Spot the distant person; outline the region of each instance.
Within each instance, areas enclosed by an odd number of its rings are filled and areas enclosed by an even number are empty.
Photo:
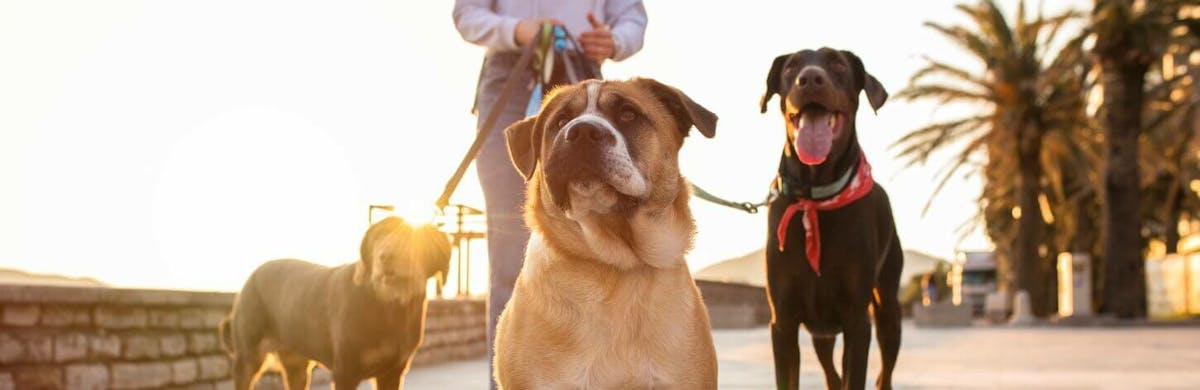
[[[519,56],[521,48],[536,37],[545,22],[561,26],[576,37],[586,57],[598,65],[609,59],[619,61],[630,57],[642,48],[647,17],[641,0],[547,1],[515,0],[456,0],[453,15],[455,25],[465,41],[487,47],[476,94],[477,126],[481,126],[493,109],[503,110],[493,128],[485,129],[492,133],[476,159],[477,171],[484,194],[488,228],[487,236],[490,277],[487,336],[489,365],[492,359],[494,331],[497,319],[511,295],[522,261],[529,232],[522,219],[520,210],[524,203],[524,181],[511,163],[502,133],[504,128],[523,118],[532,90],[532,83],[522,83],[504,107],[494,107],[506,80]]]
[[[926,273],[921,279],[922,295],[922,302],[924,306],[929,306],[935,303],[939,300],[938,293],[938,288],[935,277],[935,272]]]

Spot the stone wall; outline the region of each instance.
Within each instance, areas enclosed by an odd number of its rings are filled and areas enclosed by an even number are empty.
[[[0,387],[24,389],[45,388],[93,389],[104,388],[151,388],[198,385],[211,386],[227,379],[229,372],[229,360],[221,348],[215,328],[228,311],[233,294],[91,288],[29,286],[0,286],[0,367]]]
[[[184,388],[199,389],[230,388],[230,362],[219,341],[216,326],[229,312],[234,293],[13,285],[0,285],[0,389],[93,389]],[[424,342],[414,361],[415,366],[458,360],[481,358],[486,353],[485,302],[477,300],[434,300],[429,303]],[[770,314],[763,287],[704,281],[696,281],[708,307],[714,329],[763,326],[769,322]],[[314,374],[314,385],[328,381],[326,372]],[[271,388],[275,378],[268,378],[261,388]]]
[[[696,283],[700,290],[708,310],[712,329],[746,328],[763,326],[769,324],[771,315],[764,287],[743,284],[697,280]]]
[[[423,342],[412,364],[416,366],[451,361],[472,359],[486,355],[486,303],[482,300],[434,300],[429,302]]]
[[[216,326],[229,312],[234,294],[225,293],[12,285],[0,285],[0,389],[127,389],[175,387],[200,389],[229,388],[230,362],[219,341]],[[483,356],[485,352],[484,303],[480,301],[439,301],[430,301],[425,342],[413,363],[418,365]]]

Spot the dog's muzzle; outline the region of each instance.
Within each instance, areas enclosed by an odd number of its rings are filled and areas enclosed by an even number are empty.
[[[597,191],[604,191],[603,187],[607,187],[623,196],[641,199],[647,192],[647,181],[634,163],[626,138],[605,117],[587,112],[566,123],[555,138],[546,166],[547,183],[556,204],[563,209],[569,208],[573,202],[572,197],[589,197]]]

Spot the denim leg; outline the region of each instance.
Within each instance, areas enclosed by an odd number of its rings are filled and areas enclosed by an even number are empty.
[[[509,156],[503,131],[508,126],[524,117],[524,110],[529,98],[529,91],[525,83],[521,83],[502,110],[476,160],[476,169],[485,198],[489,270],[489,290],[487,308],[488,323],[487,336],[489,369],[488,374],[492,378],[493,367],[495,328],[499,317],[510,297],[522,264],[529,232],[523,221],[522,212],[525,196],[525,181],[516,170]],[[502,58],[489,58],[485,64],[481,80],[478,101],[478,126],[482,126],[498,98],[511,64]],[[491,382],[491,389],[497,388],[493,378]]]

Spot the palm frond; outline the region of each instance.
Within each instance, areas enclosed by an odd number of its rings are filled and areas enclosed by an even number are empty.
[[[992,134],[983,134],[965,145],[957,156],[940,169],[937,174],[940,178],[934,188],[922,209],[922,216],[926,215],[933,201],[942,190],[951,178],[963,167],[970,161],[971,156],[978,152],[978,149],[987,142]]]
[[[994,103],[994,97],[989,93],[984,93],[966,90],[958,87],[942,84],[926,84],[924,85],[914,85],[902,90],[896,94],[896,98],[905,100],[926,99],[934,99],[940,104],[944,104],[952,102],[979,103]]]
[[[986,64],[990,63],[993,56],[991,46],[984,38],[964,28],[957,26],[950,27],[931,22],[926,22],[925,25],[941,33],[950,40],[973,54]]]
[[[924,78],[938,75],[945,76],[950,79],[974,86],[982,90],[989,90],[990,86],[988,82],[983,78],[963,69],[936,60],[928,56],[921,57],[926,61],[926,66],[920,69],[910,77],[910,84],[917,84]]]
[[[948,143],[954,142],[962,137],[979,131],[992,117],[983,115],[945,122],[932,124],[909,133],[893,143],[892,147],[904,147],[895,155],[908,158],[907,167],[920,163],[925,163],[933,152]]]
[[[1014,46],[1013,35],[1002,12],[993,0],[985,0],[974,6],[960,4],[955,8],[964,13],[972,19],[976,26],[980,28],[983,37],[987,37],[994,47],[1003,52],[1010,51]]]

